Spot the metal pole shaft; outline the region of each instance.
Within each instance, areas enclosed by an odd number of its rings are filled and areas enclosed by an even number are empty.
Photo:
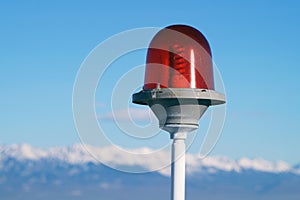
[[[184,200],[185,198],[185,143],[186,133],[179,133],[173,135],[172,154],[171,176],[171,200]]]

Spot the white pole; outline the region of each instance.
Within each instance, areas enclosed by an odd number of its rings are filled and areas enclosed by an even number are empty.
[[[172,155],[171,176],[171,200],[185,200],[185,145],[186,133],[175,133],[177,134],[173,134]]]

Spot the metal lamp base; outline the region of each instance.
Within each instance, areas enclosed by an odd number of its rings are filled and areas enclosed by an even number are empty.
[[[133,94],[133,103],[148,105],[154,113],[158,119],[160,128],[170,133],[183,132],[190,132],[198,128],[198,123],[200,118],[204,113],[210,105],[214,105],[221,104],[225,102],[225,96],[212,90],[201,89],[185,88],[157,88],[157,89],[142,91],[138,93]]]

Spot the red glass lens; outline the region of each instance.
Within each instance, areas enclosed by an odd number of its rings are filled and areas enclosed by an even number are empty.
[[[173,25],[163,29],[157,33],[150,43],[147,55],[146,66],[145,81],[143,89],[146,90],[157,88],[189,88],[214,89],[213,72],[213,67],[210,47],[206,39],[200,31],[192,27],[184,25]]]

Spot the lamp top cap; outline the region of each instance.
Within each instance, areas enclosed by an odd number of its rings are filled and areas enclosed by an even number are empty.
[[[170,25],[160,30],[153,38],[149,46],[147,54],[145,80],[143,89],[148,90],[156,88],[158,86],[161,88],[190,88],[209,89],[214,90],[213,69],[212,59],[210,47],[208,42],[204,35],[198,30],[190,26],[178,24],[180,25]]]
[[[182,24],[177,24],[175,25],[171,25],[166,27],[160,31],[155,35],[158,37],[162,37],[160,36],[161,34],[163,35],[166,30],[173,30],[181,33],[184,34],[194,40],[202,46],[207,52],[207,53],[211,55],[211,51],[210,46],[205,36],[197,29],[191,26]]]

